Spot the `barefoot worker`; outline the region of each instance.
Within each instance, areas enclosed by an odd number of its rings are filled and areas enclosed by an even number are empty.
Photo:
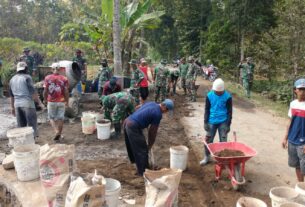
[[[174,107],[173,101],[169,99],[165,99],[162,103],[158,104],[154,102],[148,102],[144,103],[141,107],[126,119],[124,123],[124,127],[125,141],[128,154],[131,163],[136,163],[137,169],[137,173],[142,176],[146,168],[148,168],[148,153],[154,144],[160,122],[162,118],[162,114],[168,111],[172,111]],[[146,143],[145,137],[143,133],[143,129],[148,128],[149,126],[148,135],[148,143]]]

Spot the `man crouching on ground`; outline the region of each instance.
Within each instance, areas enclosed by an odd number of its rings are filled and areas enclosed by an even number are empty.
[[[57,63],[53,63],[51,67],[52,67],[53,71],[53,74],[46,76],[44,82],[44,101],[47,106],[48,112],[48,116],[50,120],[50,122],[55,132],[54,141],[56,142],[60,140],[63,128],[65,111],[65,106],[68,106],[69,100],[69,86],[68,81],[66,77],[62,75],[60,75],[60,65]]]
[[[124,125],[125,142],[129,158],[132,163],[136,163],[137,169],[137,174],[142,176],[145,171],[145,169],[149,167],[148,160],[148,152],[152,147],[155,141],[159,125],[162,118],[162,114],[173,110],[174,106],[173,101],[169,99],[165,99],[160,105],[154,102],[146,102],[136,111],[125,120]],[[145,137],[142,130],[149,127],[148,134],[148,143],[146,143]]]

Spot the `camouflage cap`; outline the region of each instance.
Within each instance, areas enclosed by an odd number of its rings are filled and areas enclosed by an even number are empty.
[[[129,64],[134,65],[138,64],[136,63],[138,62],[134,59],[131,59],[130,63],[129,61]]]
[[[162,59],[160,63],[163,64],[167,64],[167,60],[166,59]]]
[[[32,51],[28,48],[23,48],[23,52],[27,52]]]
[[[252,57],[247,57],[246,60],[248,61],[252,61]]]

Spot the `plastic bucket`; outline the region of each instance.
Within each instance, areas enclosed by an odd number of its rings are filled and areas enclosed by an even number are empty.
[[[95,132],[96,128],[96,123],[95,125],[96,119],[96,115],[94,113],[90,112],[84,112],[83,111],[81,120],[82,122],[82,132],[85,134],[93,134]]]
[[[305,206],[297,203],[288,202],[290,203],[281,204],[280,207],[305,207]]]
[[[267,204],[261,200],[257,199],[258,198],[248,197],[243,197],[239,198],[237,202],[236,207],[267,207]]]
[[[184,171],[185,170],[187,166],[188,156],[189,149],[185,146],[181,145],[180,146],[176,146],[170,147],[170,168],[175,169],[180,169]]]
[[[101,120],[96,121],[97,134],[97,138],[101,140],[109,139],[110,137],[110,132],[111,124],[110,120],[105,119],[101,119]]]
[[[17,128],[11,129],[7,131],[7,136],[9,139],[9,145],[15,148],[16,147],[21,145],[34,144],[35,144],[34,137],[34,131],[32,127],[20,127],[22,128]]]
[[[111,178],[105,178],[106,180],[105,201],[106,200],[107,207],[117,207],[119,202],[119,196],[121,188],[121,185],[119,181]]]
[[[23,181],[30,181],[39,178],[39,162],[40,146],[38,145],[33,144],[31,145],[27,145],[19,146],[15,147],[13,151],[14,159],[14,164],[17,174],[17,176],[18,180]]]
[[[269,195],[271,199],[272,203],[272,207],[280,207],[281,205],[282,204],[295,201],[297,198],[299,194],[292,188],[290,187],[283,186],[281,187],[275,187],[270,190]]]

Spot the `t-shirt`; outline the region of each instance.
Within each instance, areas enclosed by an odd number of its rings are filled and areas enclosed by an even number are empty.
[[[147,82],[148,78],[148,73],[147,75],[148,67],[147,66],[141,67],[143,66],[139,66],[139,68],[144,74],[144,78],[140,83],[140,87],[148,87],[148,80]]]
[[[217,95],[213,90],[208,93],[206,100],[205,115],[205,122],[207,122],[211,124],[219,124],[224,122],[228,122],[229,126],[231,124],[232,112],[232,98],[230,94],[226,91],[221,95]]]
[[[53,74],[46,76],[44,82],[44,87],[48,89],[48,99],[47,97],[48,102],[65,102],[65,96],[64,98],[65,88],[69,87],[68,81],[66,77],[58,74]]]
[[[147,102],[144,104],[136,111],[131,115],[128,118],[136,122],[141,128],[142,129],[146,128],[150,125],[159,125],[162,118],[162,112],[160,107],[159,104],[158,104],[154,102]]]
[[[290,107],[288,113],[288,115],[291,119],[291,124],[289,128],[288,137],[288,141],[293,144],[297,145],[301,145],[305,144],[305,102],[300,102],[297,100],[295,100],[290,103]]]
[[[120,92],[121,90],[121,86],[118,84],[116,84],[114,88],[111,88],[110,83],[110,81],[107,81],[104,86],[102,95],[105,96],[115,93]]]
[[[9,87],[10,85],[10,89],[9,91],[11,96],[14,97],[14,107],[16,107],[35,108],[35,105],[32,97],[35,91],[33,84],[33,82],[31,76],[27,74],[17,74],[10,80]]]

